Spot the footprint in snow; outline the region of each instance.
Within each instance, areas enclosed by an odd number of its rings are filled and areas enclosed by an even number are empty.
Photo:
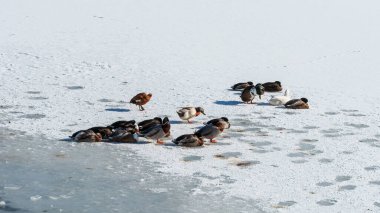
[[[307,160],[301,159],[302,160],[298,160],[290,161],[295,164],[301,164],[309,162]]]
[[[223,153],[214,155],[215,158],[225,159],[232,158],[236,158],[242,155],[242,153],[240,152],[227,152]]]
[[[25,93],[30,94],[40,94],[42,92],[38,91],[28,91]]]
[[[332,199],[323,199],[325,200],[321,200],[317,202],[318,205],[323,206],[332,206],[336,204],[337,202],[336,200]]]
[[[370,181],[369,184],[372,185],[380,185],[380,181]]]
[[[347,126],[353,127],[359,129],[368,128],[369,126],[365,124],[358,124],[345,122],[344,124]]]
[[[347,185],[339,187],[338,191],[346,191],[349,190],[347,191],[355,190],[357,186],[353,185]]]
[[[333,159],[324,158],[317,160],[321,163],[327,164],[332,162],[335,160]]]
[[[279,206],[288,207],[292,206],[298,202],[292,201],[281,201],[283,202],[279,202],[277,205]]]
[[[340,114],[340,112],[325,112],[326,115],[336,115]]]
[[[315,129],[319,129],[319,127],[317,126],[305,126],[302,128],[310,130]]]
[[[47,116],[43,114],[24,114],[26,115],[19,116],[19,118],[34,119],[41,119]]]
[[[316,146],[312,144],[306,143],[299,143],[298,146],[299,147],[298,150],[303,151],[309,151],[315,149]]]
[[[37,97],[29,97],[30,100],[45,100],[49,98],[46,97],[39,96]]]
[[[351,180],[352,177],[350,176],[336,176],[335,181],[339,182],[343,182]]]
[[[367,171],[373,171],[380,170],[380,166],[371,166],[363,168]]]
[[[186,156],[181,159],[186,162],[198,161],[202,160],[202,157],[200,156],[192,155],[188,155],[190,156]]]
[[[72,90],[81,90],[85,88],[82,86],[66,86],[67,89]]]
[[[239,162],[235,162],[234,164],[239,167],[247,167],[252,165],[256,165],[262,163],[259,161],[237,161]]]
[[[322,187],[326,187],[334,185],[334,183],[325,181],[323,182],[319,182],[315,185]]]
[[[357,112],[360,110],[350,109],[343,109],[340,111],[345,112]]]
[[[351,113],[347,114],[347,116],[358,117],[365,117],[366,115],[365,114],[355,113]]]
[[[103,98],[96,101],[101,102],[107,103],[112,102],[115,100]]]

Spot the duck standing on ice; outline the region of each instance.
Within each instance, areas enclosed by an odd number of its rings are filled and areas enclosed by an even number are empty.
[[[168,118],[166,117],[165,117],[162,122],[163,123],[157,124],[158,123],[153,123],[144,127],[145,128],[141,129],[140,128],[139,135],[148,139],[152,139],[157,141],[157,144],[162,144],[164,143],[161,139],[170,135],[170,123]]]
[[[190,119],[194,117],[198,116],[202,113],[204,115],[206,115],[203,108],[201,107],[182,107],[181,109],[177,111],[177,113],[182,120],[187,120],[189,124],[190,123],[191,123]]]
[[[263,84],[263,86],[266,92],[278,92],[282,91],[281,81],[280,83],[280,81],[277,81],[273,82],[268,82]]]
[[[149,102],[152,96],[152,94],[150,93],[139,93],[130,100],[130,103],[134,104],[138,106],[140,110],[141,111],[146,110],[142,106]]]
[[[269,100],[269,104],[270,104],[274,106],[278,106],[283,105],[289,101],[291,97],[290,96],[290,91],[288,90],[286,90],[283,96],[271,96],[273,97]]]
[[[249,81],[250,82],[246,82],[238,83],[236,84],[231,87],[232,90],[242,90],[249,86],[253,86],[254,85],[253,82]]]
[[[220,123],[222,122],[218,122],[214,124],[216,125],[210,124],[206,125],[194,133],[197,136],[201,138],[205,138],[210,140],[211,143],[216,143],[217,141],[213,139],[219,136],[224,130],[224,124]]]
[[[300,98],[302,99],[295,99],[291,100],[284,104],[284,105],[286,108],[295,109],[309,109],[308,100],[309,99],[304,98]]]

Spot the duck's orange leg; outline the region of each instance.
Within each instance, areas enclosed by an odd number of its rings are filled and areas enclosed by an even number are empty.
[[[164,144],[164,142],[160,140],[156,140],[158,141],[155,143],[160,144]]]
[[[216,143],[217,141],[213,139],[210,139],[211,144],[212,143]]]

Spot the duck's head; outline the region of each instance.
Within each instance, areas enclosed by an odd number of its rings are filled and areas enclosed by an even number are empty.
[[[304,103],[308,103],[308,99],[306,98],[301,98],[301,99]]]
[[[196,116],[200,115],[202,113],[204,115],[206,115],[203,108],[201,107],[197,107],[195,108],[196,112]]]
[[[246,82],[251,86],[255,85],[253,83],[253,82],[249,81],[250,82]]]
[[[166,135],[165,135],[166,137],[170,136],[170,129],[171,127],[170,122],[168,118],[169,117],[165,117],[163,120],[162,124],[162,128],[164,132]]]
[[[169,117],[164,117],[163,121],[162,119],[162,124],[164,124],[165,126],[165,124],[170,122],[168,118]]]
[[[224,125],[223,128],[229,129],[231,125],[229,122],[228,118],[224,117],[222,117],[221,120],[222,120],[226,123],[228,124],[226,125]]]
[[[281,82],[279,81],[275,81],[275,83],[279,85],[280,86],[281,86]]]
[[[148,99],[151,99],[152,95],[152,93],[148,93],[147,96]]]

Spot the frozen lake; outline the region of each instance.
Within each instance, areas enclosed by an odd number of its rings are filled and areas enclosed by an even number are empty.
[[[221,194],[213,194],[214,189],[208,189],[211,194],[198,194],[197,189],[201,186],[198,179],[190,177],[177,177],[158,172],[156,168],[160,167],[160,163],[151,163],[138,156],[127,147],[131,144],[109,144],[105,143],[91,144],[86,143],[80,144],[63,141],[54,141],[41,137],[31,137],[21,132],[0,128],[0,201],[5,202],[5,206],[0,206],[0,211],[11,212],[221,212],[262,212],[255,201],[236,198],[228,198]]]

